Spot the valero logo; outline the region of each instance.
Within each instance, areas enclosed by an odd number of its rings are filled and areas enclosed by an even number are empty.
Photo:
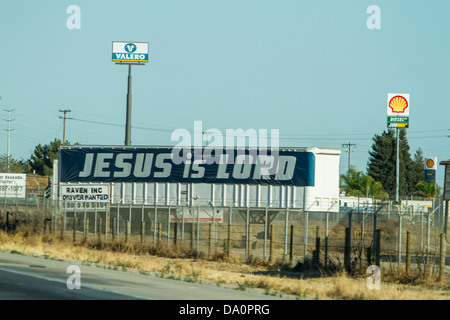
[[[427,159],[426,164],[427,168],[433,168],[435,163],[434,162],[432,159]]]
[[[133,53],[137,49],[136,45],[132,43],[129,43],[125,45],[125,51],[129,53]]]
[[[408,103],[406,99],[402,96],[398,95],[390,99],[389,104],[389,106],[392,110],[392,112],[397,113],[404,113],[405,109],[408,108]]]

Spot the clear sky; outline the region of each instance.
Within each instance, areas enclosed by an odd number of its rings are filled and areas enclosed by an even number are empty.
[[[179,127],[193,131],[194,120],[202,121],[204,129],[279,129],[281,146],[342,148],[344,142],[356,144],[350,160],[359,170],[365,171],[373,136],[387,129],[386,101],[388,93],[410,93],[410,127],[406,130],[412,153],[420,147],[426,156],[437,156],[439,161],[450,158],[450,1],[382,0],[159,0],[101,1],[95,0],[0,1],[0,101],[1,113],[0,154],[7,153],[8,110],[15,110],[10,113],[11,156],[16,159],[28,159],[37,144],[46,144],[63,135],[62,109],[70,109],[66,126],[66,139],[73,143],[96,145],[124,145],[127,83],[128,68],[111,62],[112,41],[140,41],[149,43],[150,61],[144,66],[133,67],[131,140],[133,145],[172,145],[171,132]],[[66,22],[73,14],[65,12],[71,4],[80,7],[80,29],[69,29]],[[380,8],[380,29],[369,29],[366,22],[373,14],[366,11],[371,4]],[[341,172],[347,171],[347,153],[342,150]],[[443,169],[438,167],[438,185],[443,183]]]

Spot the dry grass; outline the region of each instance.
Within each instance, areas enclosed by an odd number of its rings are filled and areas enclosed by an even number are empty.
[[[450,300],[450,287],[448,281],[441,283],[431,280],[416,282],[406,281],[402,273],[396,274],[395,270],[387,269],[382,282],[380,290],[369,290],[366,284],[367,276],[351,277],[343,273],[327,276],[307,277],[311,274],[273,270],[264,264],[248,265],[235,256],[225,259],[218,254],[214,259],[198,258],[193,254],[181,252],[173,248],[161,247],[155,250],[137,243],[91,241],[73,243],[69,241],[61,241],[54,237],[47,235],[40,235],[24,230],[10,235],[0,230],[0,250],[7,251],[13,251],[33,255],[80,261],[94,265],[107,266],[121,270],[135,269],[143,273],[151,273],[160,276],[187,281],[195,281],[206,280],[214,282],[218,285],[231,285],[239,289],[244,290],[251,287],[264,289],[266,294],[289,295],[300,298],[327,299],[359,299],[382,300]]]

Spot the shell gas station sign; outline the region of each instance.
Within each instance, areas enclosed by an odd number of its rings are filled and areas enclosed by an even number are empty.
[[[395,94],[389,93],[387,101],[387,128],[409,128],[409,106],[410,94]]]

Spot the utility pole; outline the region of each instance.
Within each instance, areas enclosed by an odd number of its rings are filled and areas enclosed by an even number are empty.
[[[65,127],[66,119],[73,119],[71,118],[66,117],[66,114],[72,111],[69,109],[65,109],[63,110],[59,110],[59,112],[62,112],[64,114],[62,118],[61,116],[58,118],[63,119],[63,138],[62,145],[65,145]]]
[[[349,143],[346,144],[342,144],[342,147],[347,148],[346,152],[348,152],[348,173],[349,173],[351,165],[350,158],[351,160],[351,155],[350,155],[352,151],[351,149],[352,147],[356,147],[356,144],[353,144],[349,142]]]
[[[11,112],[16,110],[12,109],[5,109],[6,112],[8,112],[8,120],[4,119],[8,124],[8,128],[3,130],[8,131],[7,138],[8,136],[7,145],[7,165],[8,173],[10,170],[10,154],[11,156],[10,149],[10,145],[11,139],[10,141],[11,135],[11,131],[15,130],[13,129],[11,129],[11,121],[14,121],[14,119],[11,119]]]

